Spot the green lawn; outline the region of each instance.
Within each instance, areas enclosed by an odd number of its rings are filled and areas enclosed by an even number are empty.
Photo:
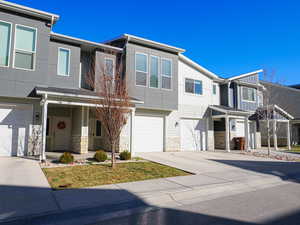
[[[298,145],[294,146],[292,146],[292,149],[288,152],[296,152],[300,153],[300,146]]]
[[[190,173],[171,167],[151,162],[131,162],[129,163],[121,163],[117,164],[115,169],[112,169],[109,164],[93,165],[85,165],[65,167],[51,168],[44,168],[43,170],[50,184],[53,189],[79,188],[109,184],[128,182],[167,177],[180,176],[190,175]]]

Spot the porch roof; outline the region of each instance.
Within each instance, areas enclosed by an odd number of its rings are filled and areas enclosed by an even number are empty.
[[[94,92],[89,90],[80,88],[76,89],[63,88],[51,87],[45,87],[37,86],[30,95],[33,97],[37,97],[46,94],[49,96],[62,98],[78,100],[94,100],[101,99],[101,97]],[[130,102],[134,104],[140,104],[144,103],[144,102],[138,99],[131,97],[130,98]]]
[[[224,116],[228,115],[235,116],[248,116],[252,114],[252,113],[247,111],[241,110],[234,108],[226,106],[218,105],[212,105],[208,107],[213,111],[212,113],[213,117],[216,116],[220,116],[224,115]]]

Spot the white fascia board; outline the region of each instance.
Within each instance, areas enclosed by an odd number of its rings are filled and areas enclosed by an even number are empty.
[[[274,108],[276,109],[285,115],[290,119],[294,119],[294,117],[287,112],[277,105],[275,103]]]
[[[35,16],[40,18],[49,20],[49,21],[53,20],[53,22],[55,22],[59,20],[60,16],[56,14],[54,14],[39,10],[28,7],[21,5],[5,1],[0,1],[0,8],[10,10],[28,15]]]
[[[229,113],[236,114],[240,114],[251,115],[252,113],[253,112],[248,112],[244,111],[246,112],[238,111],[234,111],[222,109],[212,106],[209,106],[209,108],[210,108],[217,111],[227,114]]]
[[[179,54],[179,59],[185,63],[193,67],[199,71],[200,72],[201,72],[214,79],[217,81],[221,81],[225,80],[221,78],[215,74],[203,67],[189,58],[183,55],[184,54]]]
[[[74,44],[86,45],[94,47],[96,47],[113,50],[120,52],[124,51],[122,50],[124,49],[108,45],[95,42],[89,41],[82,39],[77,38],[65,35],[56,33],[55,32],[51,32],[51,37],[57,40],[66,41],[70,42]]]
[[[228,81],[226,82],[231,81],[237,79],[243,78],[249,76],[257,74],[263,72],[263,70],[261,69],[259,70],[258,70],[251,72],[235,76],[234,76],[225,80]]]

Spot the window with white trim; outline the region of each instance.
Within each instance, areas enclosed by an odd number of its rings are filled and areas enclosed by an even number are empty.
[[[148,66],[148,58],[146,54],[140,53],[136,53],[135,57],[135,61],[136,79],[136,85],[141,86],[147,86],[147,82]]]
[[[68,49],[62,48],[58,48],[58,71],[58,75],[65,76],[69,76],[70,74],[70,50]]]
[[[153,88],[158,88],[159,86],[159,58],[156,56],[150,56],[150,87]]]
[[[163,58],[161,60],[161,70],[162,88],[165,89],[171,89],[172,87],[172,60]]]
[[[254,102],[255,100],[256,93],[256,89],[254,88],[246,87],[242,87],[242,100],[247,101],[249,101]]]
[[[11,27],[12,27],[11,23],[3,22],[5,21],[0,21],[0,60],[0,66],[7,67],[9,66],[10,51],[11,35]]]
[[[202,95],[203,93],[202,81],[198,80],[197,80],[186,78],[185,81],[185,92],[187,93],[199,95]]]
[[[114,60],[111,58],[105,58],[104,63],[104,73],[105,75],[113,77],[114,75]]]
[[[36,51],[36,46],[37,30],[34,28],[29,27],[21,25],[16,25],[15,34],[15,39],[14,60],[14,68],[29,70],[34,70],[35,65]]]

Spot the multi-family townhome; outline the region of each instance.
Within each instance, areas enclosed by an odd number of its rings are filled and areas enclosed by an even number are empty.
[[[260,125],[253,115],[262,102],[261,91],[263,87],[260,83],[258,77],[260,70],[226,79],[220,77],[183,55],[184,49],[127,34],[103,43],[97,43],[56,33],[51,30],[60,16],[1,0],[0,5],[0,83],[0,156],[19,156],[36,154],[45,159],[47,151],[70,151],[75,153],[84,154],[91,150],[102,149],[110,151],[104,128],[95,116],[95,99],[99,98],[95,91],[86,81],[96,63],[114,75],[120,60],[122,58],[123,77],[126,81],[132,107],[128,121],[121,134],[118,146],[119,151],[128,150],[133,152],[196,151],[223,149],[230,151],[233,147],[234,137],[245,137],[247,148],[260,148]]]

